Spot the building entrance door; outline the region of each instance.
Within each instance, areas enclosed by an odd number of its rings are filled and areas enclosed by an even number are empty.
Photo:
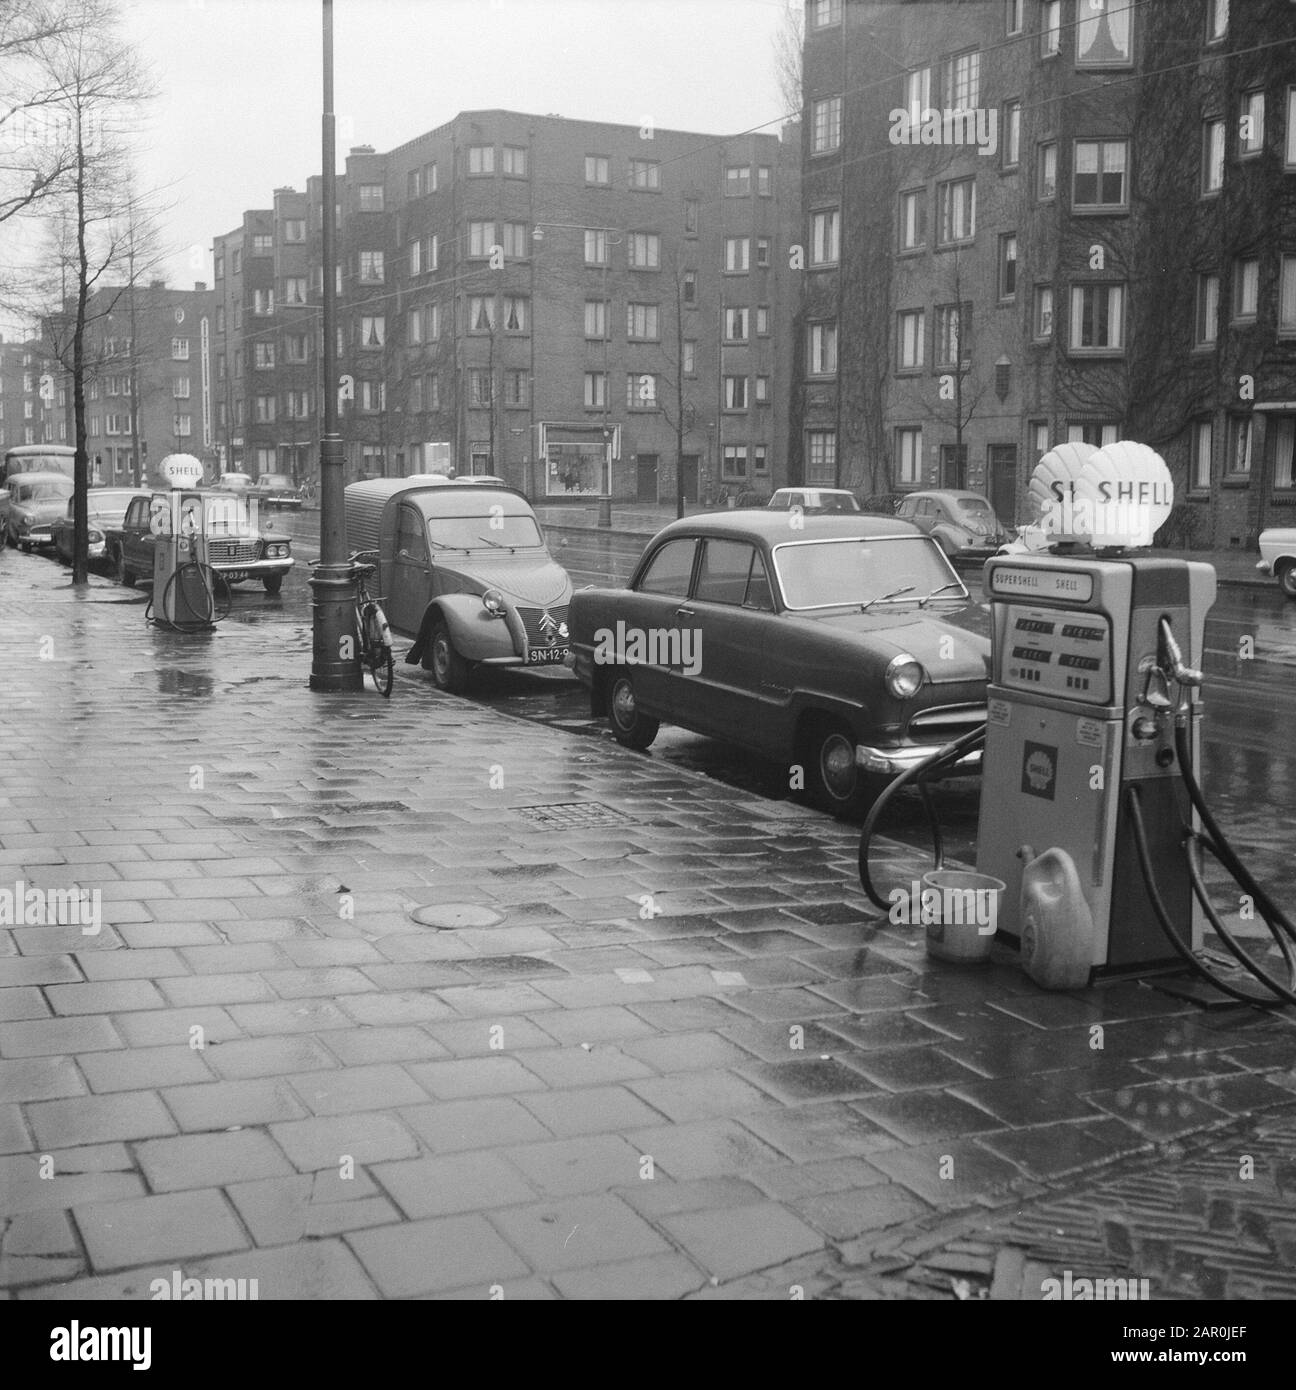
[[[655,454],[637,454],[636,458],[637,468],[637,501],[655,503],[658,499],[658,474],[659,456]]]

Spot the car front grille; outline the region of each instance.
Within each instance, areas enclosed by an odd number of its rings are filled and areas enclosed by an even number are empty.
[[[519,607],[517,611],[525,629],[528,647],[544,647],[556,645],[566,645],[566,638],[560,635],[559,628],[567,622],[568,610],[566,604],[545,609]],[[546,613],[552,620],[552,626],[544,622]]]
[[[908,733],[911,738],[925,742],[948,742],[986,723],[987,710],[985,704],[968,704],[935,707],[916,712],[908,722]]]
[[[258,545],[255,541],[209,540],[207,544],[208,562],[212,564],[243,564],[256,562],[258,555]]]

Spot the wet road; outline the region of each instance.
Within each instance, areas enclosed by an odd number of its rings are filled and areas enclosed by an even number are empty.
[[[1268,589],[1222,589],[1207,622],[1204,746],[1204,785],[1217,818],[1245,861],[1285,907],[1296,907],[1296,841],[1291,816],[1296,799],[1296,608],[1274,588]],[[565,669],[539,672],[478,671],[471,688],[472,697],[510,715],[600,739],[609,739],[604,722],[589,718],[586,694]],[[694,770],[725,784],[773,799],[791,799],[786,767],[671,726],[664,727],[646,756]],[[247,587],[238,591],[232,620],[309,622],[308,560],[314,556],[317,515],[285,516],[285,526],[298,540],[299,565],[277,600]],[[639,541],[548,527],[550,545],[578,584],[624,581],[638,556]],[[979,796],[974,786],[950,785],[939,793],[950,855],[974,861]],[[886,832],[921,848],[926,843],[926,825],[915,798],[897,803]],[[405,666],[397,657],[395,698],[415,698],[430,676],[417,667]],[[1217,906],[1236,912],[1238,892],[1220,876]],[[981,599],[979,575],[966,575],[975,598]],[[1208,865],[1208,876],[1214,886],[1218,877]]]

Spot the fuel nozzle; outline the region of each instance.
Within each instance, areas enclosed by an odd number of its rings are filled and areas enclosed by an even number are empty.
[[[1203,683],[1203,674],[1201,670],[1188,667],[1184,663],[1182,651],[1173,633],[1169,618],[1164,616],[1159,619],[1158,630],[1158,666],[1181,686],[1200,687]]]

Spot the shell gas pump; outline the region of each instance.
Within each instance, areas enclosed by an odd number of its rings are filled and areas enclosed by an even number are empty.
[[[994,558],[985,565],[985,594],[991,606],[992,648],[976,869],[1006,882],[998,930],[1019,941],[1023,966],[1041,985],[1080,987],[1097,975],[1179,969],[1184,954],[1201,948],[1203,921],[1183,847],[1186,825],[1201,826],[1181,777],[1177,748],[1186,746],[1194,769],[1199,765],[1202,663],[1206,615],[1216,598],[1216,575],[1209,564],[1127,553],[1148,544],[1173,502],[1173,483],[1161,458],[1145,446],[1122,441],[1103,450],[1067,444],[1043,458],[1030,485],[1055,544],[1051,552]],[[1171,922],[1184,950],[1167,940],[1164,918]]]
[[[192,483],[202,481],[202,463],[188,455],[171,455],[159,467],[172,486],[170,491],[153,493],[150,504],[150,529],[154,537],[152,619],[161,626],[179,631],[207,630],[214,626],[215,602],[212,572],[207,560],[206,509],[202,494],[192,489]]]

